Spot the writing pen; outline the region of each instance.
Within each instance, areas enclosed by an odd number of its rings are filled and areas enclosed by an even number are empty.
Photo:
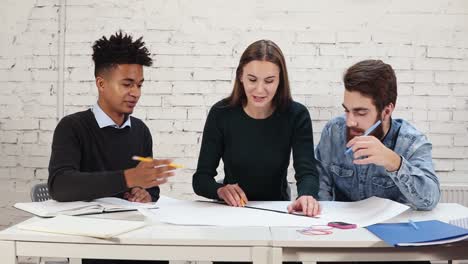
[[[418,230],[419,228],[413,220],[409,219],[408,222],[414,229]]]
[[[366,130],[364,134],[363,135],[363,136],[367,136],[371,133],[381,124],[381,120],[378,120],[376,123]],[[352,150],[352,146],[346,149],[345,154],[347,154],[351,152]]]
[[[153,160],[154,159],[149,157],[133,156],[132,159],[135,160],[145,162],[152,162]],[[171,164],[167,165],[175,168],[183,168],[184,166],[179,164],[173,163],[169,163]]]
[[[245,207],[246,205],[246,203],[242,197],[240,200],[241,207]]]

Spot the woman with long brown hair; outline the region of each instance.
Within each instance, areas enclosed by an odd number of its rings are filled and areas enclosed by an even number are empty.
[[[231,95],[215,104],[210,110],[205,124],[201,148],[196,172],[193,176],[193,187],[196,194],[209,198],[223,200],[230,206],[242,206],[249,201],[259,201],[290,200],[287,178],[287,173],[292,149],[298,193],[298,197],[288,208],[289,212],[300,211],[309,216],[317,215],[320,210],[316,197],[319,189],[319,182],[314,155],[314,148],[311,119],[306,107],[292,100],[285,59],[280,49],[274,42],[267,40],[260,40],[251,44],[243,53],[236,71],[235,83]],[[217,168],[221,158],[223,159],[225,175],[223,184],[216,182]]]

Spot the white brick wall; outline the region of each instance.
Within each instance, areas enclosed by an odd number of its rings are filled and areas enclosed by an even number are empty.
[[[155,145],[153,150],[157,156],[173,158],[189,167],[161,189],[165,194],[185,198],[194,197],[191,187],[191,176],[195,168],[207,111],[213,103],[229,94],[239,56],[249,43],[262,38],[268,38],[278,43],[286,55],[294,98],[307,105],[313,118],[314,136],[318,143],[321,129],[329,118],[341,113],[342,88],[341,79],[343,71],[352,64],[362,59],[379,58],[393,65],[397,73],[400,94],[395,115],[406,118],[427,134],[434,144],[435,165],[444,183],[468,183],[468,2],[450,0],[418,1],[312,1],[304,0],[288,2],[276,0],[242,1],[189,0],[123,1],[67,0],[65,41],[64,108],[66,114],[82,110],[95,103],[97,94],[93,79],[93,67],[90,55],[92,42],[103,35],[107,36],[119,29],[132,32],[134,36],[143,35],[155,61],[153,67],[145,70],[146,82],[143,89],[143,97],[134,115],[144,119],[152,131]],[[34,183],[47,180],[47,168],[53,131],[57,122],[58,56],[59,0],[4,0],[0,14],[2,20],[0,50],[0,229],[25,218],[26,214],[10,208],[15,201],[29,201],[29,189]]]

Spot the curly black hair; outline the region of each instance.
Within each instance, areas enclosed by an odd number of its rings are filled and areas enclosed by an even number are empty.
[[[141,37],[134,41],[133,40],[132,36],[122,33],[122,31],[118,31],[108,39],[104,36],[96,41],[92,46],[93,50],[92,58],[95,64],[95,77],[104,70],[107,70],[116,66],[119,64],[138,64],[144,66],[152,66],[152,61],[149,50],[145,47]]]

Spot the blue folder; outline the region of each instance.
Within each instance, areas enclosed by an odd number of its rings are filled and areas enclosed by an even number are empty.
[[[432,245],[449,243],[458,241],[468,239],[468,229],[459,227],[436,220],[426,221],[414,222],[418,228],[416,228],[409,223],[376,224],[366,227],[368,230],[388,244],[394,246],[415,246]]]

